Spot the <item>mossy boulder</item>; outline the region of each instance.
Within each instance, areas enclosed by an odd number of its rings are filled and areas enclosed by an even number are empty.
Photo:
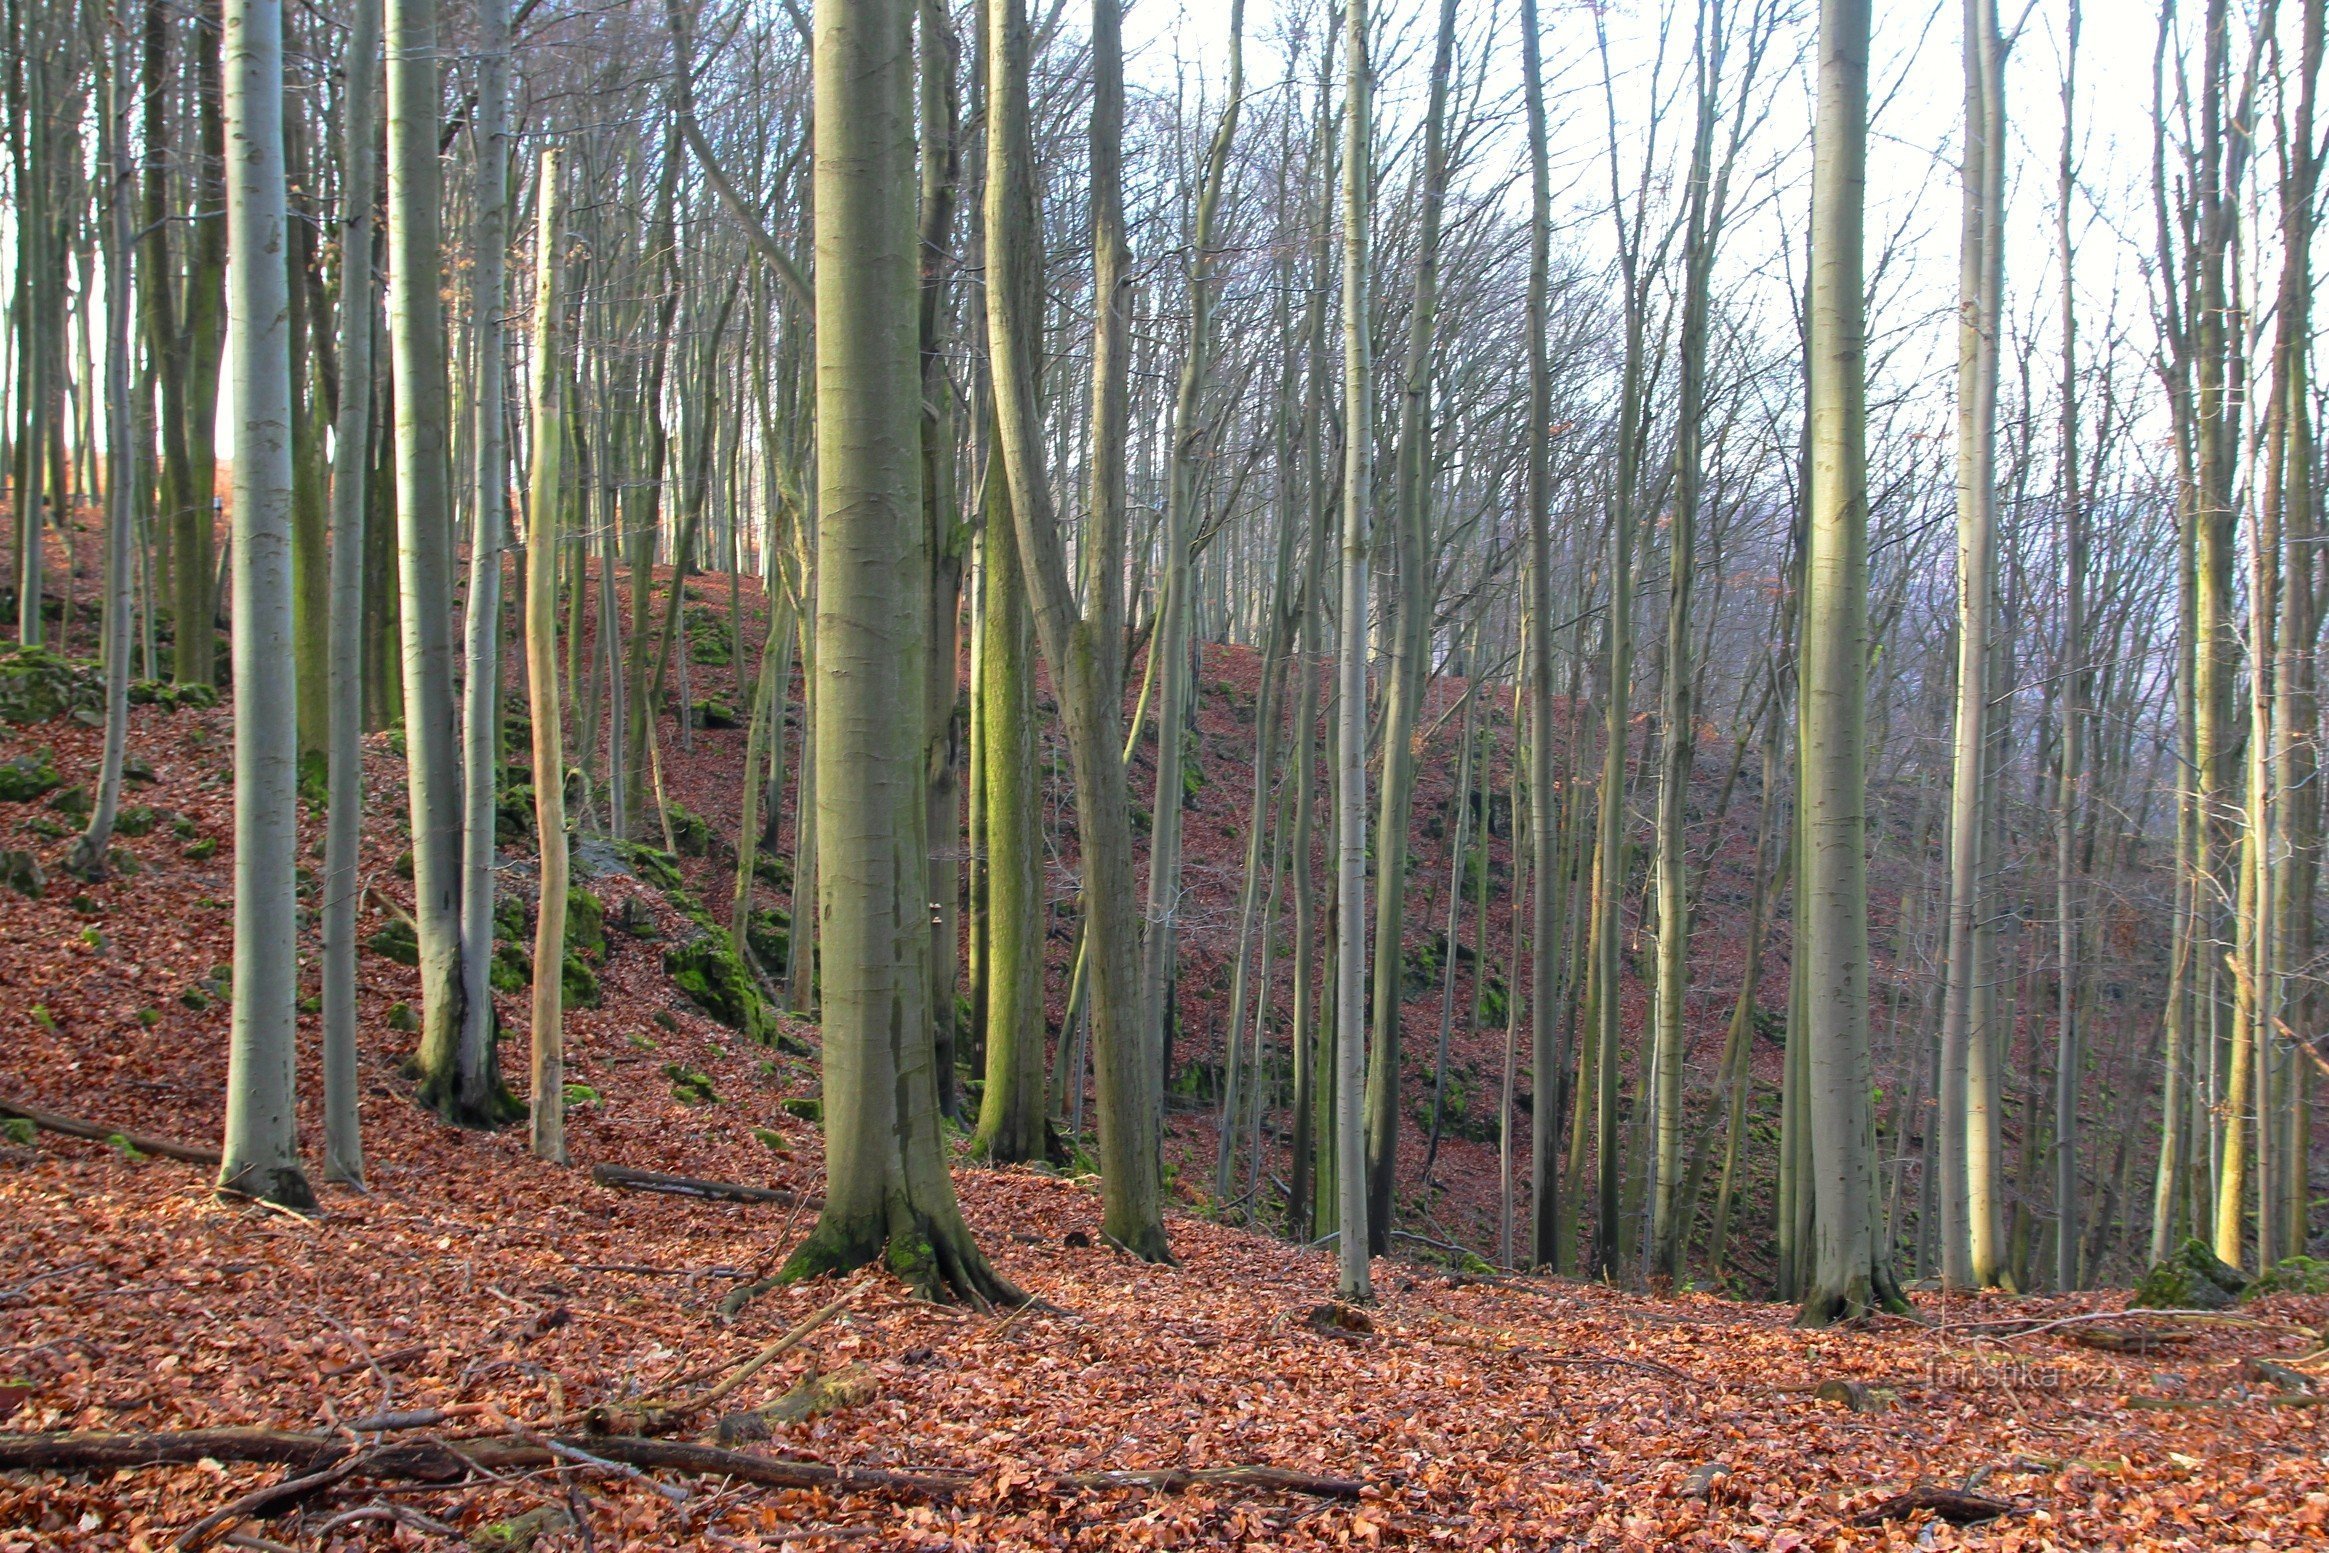
[[[493,958],[488,977],[490,987],[496,992],[515,994],[531,990],[533,967],[531,955],[520,945],[498,938],[494,943]]]
[[[23,803],[33,801],[63,785],[63,778],[55,766],[52,751],[45,747],[0,764],[0,801]]]
[[[784,966],[789,958],[790,938],[790,920],[788,912],[777,908],[752,911],[747,924],[747,941],[752,954],[763,968],[774,971]]]
[[[705,1013],[722,1024],[764,1044],[773,1040],[777,1027],[772,1013],[725,933],[703,932],[685,942],[674,945],[665,952],[664,965],[675,986]]]
[[[497,792],[495,826],[497,844],[513,845],[532,839],[535,826],[535,790],[529,783],[517,783],[501,786]]]
[[[217,705],[219,695],[213,686],[193,682],[178,684],[157,680],[135,680],[128,688],[128,699],[133,704],[158,706],[170,712],[186,709],[208,709]]]
[[[17,647],[0,651],[0,720],[23,725],[78,713],[86,722],[95,720],[104,703],[103,681],[93,665],[77,661],[40,647]]]
[[[2137,1308],[2218,1310],[2231,1306],[2248,1289],[2250,1280],[2236,1268],[2221,1260],[2201,1239],[2189,1238],[2171,1255],[2153,1266],[2139,1283],[2132,1304]]]
[[[137,805],[123,809],[117,816],[114,829],[121,835],[133,838],[146,836],[156,828],[159,817],[151,806]]]
[[[736,729],[742,725],[740,714],[731,704],[717,698],[703,698],[691,704],[691,717],[695,726],[706,729]]]
[[[372,952],[396,963],[417,967],[419,963],[419,951],[415,929],[409,922],[397,917],[364,940]]]
[[[680,856],[704,858],[710,851],[713,835],[709,821],[676,800],[665,804],[665,820]]]
[[[583,886],[570,885],[567,897],[565,929],[566,946],[570,956],[578,955],[593,963],[603,963],[607,949],[605,910],[599,896]]]
[[[46,875],[38,859],[31,851],[13,849],[0,850],[0,883],[28,898],[39,899],[45,894]]]
[[[668,892],[686,889],[686,882],[672,854],[639,843],[618,842],[615,847],[621,861],[635,877],[659,891]]]
[[[2242,1298],[2254,1298],[2277,1293],[2318,1296],[2329,1293],[2329,1261],[2295,1254],[2264,1270],[2245,1290]]]
[[[562,963],[562,1004],[568,1008],[597,1008],[602,1000],[602,989],[595,971],[590,964],[577,956],[570,948]]]

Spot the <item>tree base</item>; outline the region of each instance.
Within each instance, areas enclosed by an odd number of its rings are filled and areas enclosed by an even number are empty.
[[[779,1282],[791,1283],[880,1263],[923,1298],[938,1302],[960,1301],[979,1307],[1026,1304],[1027,1296],[991,1267],[957,1214],[933,1215],[917,1211],[901,1191],[893,1191],[884,1209],[872,1215],[845,1214],[829,1204],[808,1238],[793,1252],[778,1275]]]
[[[503,1030],[495,1010],[481,1071],[471,1077],[461,1074],[456,1063],[434,1070],[420,1061],[416,1102],[449,1125],[475,1131],[498,1131],[530,1116],[530,1108],[508,1089],[499,1073],[498,1050]]]
[[[217,1189],[221,1195],[263,1201],[304,1214],[319,1212],[319,1204],[303,1169],[295,1164],[270,1168],[245,1167],[230,1177],[223,1174]]]
[[[1797,1328],[1816,1330],[1839,1324],[1858,1324],[1880,1313],[1907,1317],[1915,1314],[1888,1266],[1878,1265],[1836,1289],[1818,1285],[1806,1296],[1793,1323]]]

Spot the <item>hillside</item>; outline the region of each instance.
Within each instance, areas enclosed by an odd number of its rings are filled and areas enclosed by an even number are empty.
[[[1100,1244],[1093,1182],[1029,1170],[958,1169],[966,1212],[991,1257],[1041,1304],[1007,1314],[931,1307],[888,1279],[759,1290],[805,1227],[820,1177],[814,1025],[784,1017],[766,1046],[721,1025],[676,991],[663,956],[693,930],[651,868],[588,851],[607,922],[597,1005],[569,1016],[572,1171],[530,1159],[520,1137],[445,1130],[409,1102],[411,970],[383,951],[362,955],[367,1193],[327,1187],[318,1219],[217,1201],[201,1166],[16,1124],[0,1144],[0,1212],[17,1233],[0,1292],[0,1408],[8,1431],[358,1430],[371,1455],[275,1505],[204,1526],[194,1538],[253,1548],[414,1545],[461,1535],[480,1547],[777,1546],[863,1538],[874,1546],[1726,1546],[1952,1545],[1935,1509],[2001,1516],[1963,1534],[1973,1546],[2281,1545],[2324,1524],[2316,1414],[2258,1397],[2253,1360],[2317,1348],[2329,1301],[2278,1296],[2231,1320],[2136,1338],[2133,1318],[2105,1322],[2120,1353],[2073,1341],[2120,1298],[1918,1302],[1930,1325],[1803,1335],[1782,1307],[1390,1264],[1368,1316],[1335,1313],[1328,1256],[1201,1217],[1213,1139],[1203,1111],[1175,1113],[1177,1269],[1135,1265]],[[135,709],[131,748],[149,770],[116,878],[85,886],[54,867],[69,816],[55,795],[91,779],[98,737],[71,718],[0,728],[0,763],[54,764],[54,787],[0,810],[7,845],[46,865],[41,898],[0,890],[0,1099],[200,1148],[220,1135],[227,1011],[231,706]],[[1217,1052],[1250,758],[1251,657],[1207,653],[1177,1061],[1194,1091]],[[305,1469],[236,1462],[222,1445],[172,1468],[0,1475],[1,1547],[159,1548],[246,1493]],[[795,1487],[609,1463],[589,1417],[704,1389],[836,1298],[844,1305],[789,1351],[671,1429],[675,1442],[777,1401],[820,1372],[832,1411],[800,1422],[731,1420],[720,1438]],[[365,935],[392,930],[401,900],[401,765],[388,735],[371,740]],[[1423,1232],[1488,1248],[1494,1146],[1457,1134],[1444,1143]],[[698,730],[688,753],[666,725],[668,795],[731,835],[741,732]],[[790,1199],[747,1205],[615,1191],[586,1172],[595,1163],[751,1183]],[[416,1482],[388,1447],[450,1438],[506,1467],[463,1482]],[[1737,946],[1712,912],[1694,1064],[1706,1080]],[[1447,762],[1431,758],[1418,802],[1419,891],[1446,868]],[[1472,1094],[1502,1058],[1499,1025],[1453,1043]],[[321,1129],[312,1017],[302,1018],[302,1130]],[[719,911],[727,881],[716,855],[677,865]],[[1491,922],[1508,922],[1506,837],[1491,840]],[[700,666],[694,694],[734,694],[732,667]],[[1412,1029],[1436,1031],[1438,988],[1412,996]],[[522,897],[529,864],[514,846],[503,890]],[[1923,1485],[1991,1499],[1904,1498]],[[1429,1069],[1408,1073],[1419,1116]]]

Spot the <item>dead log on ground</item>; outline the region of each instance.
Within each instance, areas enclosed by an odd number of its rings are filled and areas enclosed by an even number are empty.
[[[222,1158],[218,1151],[107,1126],[21,1104],[0,1097],[0,1117],[18,1117],[45,1131],[101,1143],[119,1142],[142,1154],[153,1155],[201,1166],[218,1167]]]
[[[772,1204],[809,1211],[822,1211],[822,1200],[791,1191],[661,1173],[602,1163],[592,1167],[592,1179],[600,1186],[717,1201]]]

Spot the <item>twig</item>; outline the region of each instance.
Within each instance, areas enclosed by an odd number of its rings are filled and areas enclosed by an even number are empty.
[[[361,1468],[366,1458],[357,1453],[319,1471],[265,1485],[234,1500],[192,1524],[173,1541],[171,1547],[181,1553],[201,1547],[214,1534],[238,1521],[263,1516],[277,1506],[342,1480]]]

